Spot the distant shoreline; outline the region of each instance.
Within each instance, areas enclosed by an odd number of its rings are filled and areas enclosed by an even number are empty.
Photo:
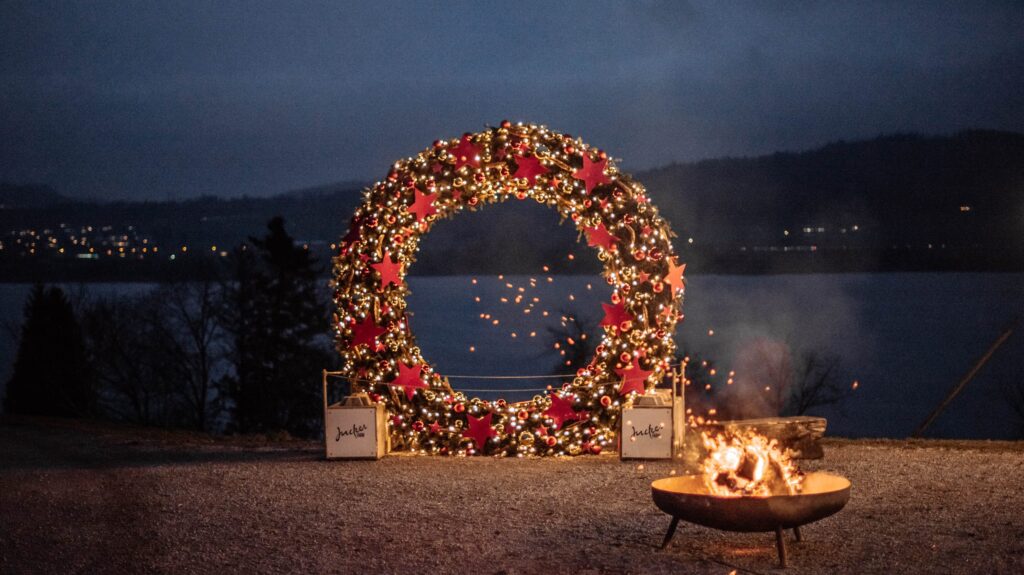
[[[872,249],[823,249],[812,252],[759,251],[724,248],[682,251],[688,275],[733,275],[762,276],[800,274],[900,273],[1024,273],[1024,255],[1011,250],[999,251],[981,247],[940,250]],[[0,260],[0,283],[75,283],[142,283],[199,279],[210,272],[211,264],[221,264],[223,259],[207,256],[192,256],[171,261],[163,259],[129,260],[116,258],[84,261],[61,259],[49,259],[32,261]],[[490,269],[465,266],[429,254],[408,268],[412,274],[418,276],[490,275],[503,274],[528,275],[546,274],[566,276],[597,275],[602,271],[596,258],[579,257],[571,270],[555,266],[549,273],[540,271],[545,264],[541,254],[534,258],[524,258],[502,269]],[[323,278],[331,277],[330,251],[320,250],[315,255],[321,263]]]

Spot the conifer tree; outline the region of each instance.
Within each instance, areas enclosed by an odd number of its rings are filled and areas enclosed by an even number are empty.
[[[70,417],[91,415],[95,404],[95,392],[90,368],[87,361],[82,332],[74,311],[64,291],[57,287],[45,287],[39,283],[33,287],[25,306],[25,317],[12,375],[7,385],[4,406],[8,413]]]
[[[236,251],[234,277],[226,292],[227,327],[232,340],[230,353],[235,373],[225,380],[225,392],[232,402],[232,420],[234,429],[241,432],[262,432],[283,430],[296,435],[312,435],[319,429],[321,413],[318,382],[320,372],[331,360],[325,291],[321,289],[316,262],[306,247],[297,244],[287,232],[282,217],[275,217],[268,224],[268,232],[263,238],[250,238],[250,245]]]

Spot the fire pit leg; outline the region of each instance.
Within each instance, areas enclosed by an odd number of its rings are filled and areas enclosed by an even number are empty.
[[[793,529],[796,541],[800,542],[802,541],[802,537],[799,526],[797,526],[793,528]]]
[[[666,548],[669,543],[674,535],[676,529],[679,521],[679,517],[673,517],[667,532],[664,538],[661,548],[662,549]]]
[[[787,560],[785,544],[783,536],[783,530],[781,526],[776,527],[776,537],[777,549],[779,557],[779,564],[780,568],[787,568]]]

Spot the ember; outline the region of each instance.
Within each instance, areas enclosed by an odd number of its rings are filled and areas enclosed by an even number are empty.
[[[750,496],[794,495],[801,491],[804,477],[787,452],[780,449],[777,441],[749,431],[742,434],[702,434],[702,439],[708,454],[702,465],[704,485],[712,495],[731,497]]]

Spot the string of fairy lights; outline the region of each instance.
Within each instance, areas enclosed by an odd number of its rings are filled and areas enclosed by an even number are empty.
[[[673,377],[674,327],[682,315],[685,265],[678,260],[670,240],[674,236],[641,185],[622,172],[605,152],[542,126],[504,122],[500,126],[449,141],[441,140],[415,156],[395,163],[385,179],[368,188],[334,260],[336,346],[343,359],[341,373],[387,407],[393,448],[435,454],[572,455],[598,452],[615,442],[619,411],[667,377]],[[569,381],[523,402],[487,401],[459,392],[423,357],[408,323],[405,275],[415,261],[421,237],[440,219],[512,199],[531,200],[553,208],[575,225],[604,266],[602,275],[611,288],[610,302],[603,303],[602,338],[592,359]]]

